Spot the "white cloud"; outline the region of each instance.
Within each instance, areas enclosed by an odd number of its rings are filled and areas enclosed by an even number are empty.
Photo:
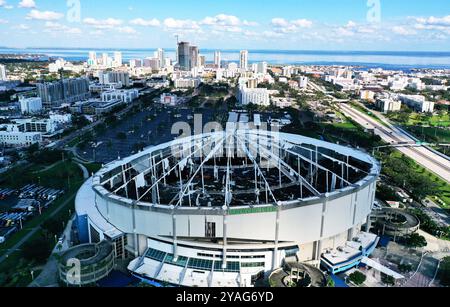
[[[0,0],[0,8],[8,9],[12,9],[13,7],[12,5],[8,5],[6,1],[7,0]]]
[[[273,18],[271,22],[273,26],[278,27],[285,27],[289,26],[289,22],[285,19],[283,18]]]
[[[7,24],[10,22],[8,20],[4,19],[0,19],[0,24]]]
[[[446,27],[450,27],[450,15],[442,17],[436,17],[432,16],[427,18],[419,17],[421,18],[416,18],[416,21],[420,24],[431,26]]]
[[[232,26],[237,26],[241,25],[241,22],[239,18],[232,15],[220,14],[213,17],[207,17],[203,19],[200,23],[200,24],[211,25]]]
[[[274,31],[280,33],[295,33],[300,31],[300,29],[304,28],[308,28],[312,27],[313,23],[312,21],[305,19],[300,19],[289,21],[283,18],[273,18],[271,21],[272,26],[274,27]]]
[[[183,29],[187,30],[192,29],[200,29],[200,28],[197,22],[192,20],[183,20],[171,18],[166,18],[163,23],[166,28],[171,29]]]
[[[61,13],[50,11],[46,11],[32,10],[27,16],[26,18],[28,19],[45,20],[58,20],[64,17],[65,16]]]
[[[97,29],[110,29],[114,28],[123,24],[123,21],[119,19],[109,18],[102,20],[97,19],[93,18],[85,18],[83,21],[84,24],[91,26]]]
[[[27,25],[23,24],[19,24],[19,25],[13,27],[13,29],[22,30],[28,30],[31,28]]]
[[[443,32],[447,34],[450,34],[450,15],[446,15],[448,16],[441,17],[437,17],[431,16],[426,18],[424,17],[414,17],[411,19],[415,20],[415,24],[412,26],[417,30],[423,30],[438,31]]]
[[[36,4],[34,0],[21,0],[18,6],[20,8],[36,8]]]
[[[243,22],[244,27],[245,26],[254,27],[259,26],[259,23],[245,20]]]
[[[417,32],[411,29],[408,29],[403,26],[394,26],[392,29],[392,31],[396,34],[403,35],[401,36],[406,36],[415,35]]]
[[[339,27],[338,29],[337,27],[336,33],[338,36],[342,36],[347,37],[356,35],[354,34],[356,33],[352,30],[346,27]]]
[[[354,22],[350,20],[350,22],[349,20],[345,27],[348,28],[353,28],[357,26],[358,25]]]
[[[145,20],[141,18],[137,18],[130,21],[130,24],[135,25],[149,27],[159,27],[161,24],[159,20],[157,19],[155,19]]]
[[[104,35],[104,31],[100,30],[93,30],[95,31],[91,31],[90,30],[89,35],[97,36],[101,36]]]
[[[137,32],[134,28],[127,26],[118,28],[119,33],[132,34],[136,34]]]
[[[69,28],[64,32],[70,34],[75,34],[77,35],[82,34],[82,30],[78,28]]]
[[[301,28],[310,28],[312,25],[313,24],[312,21],[305,19],[299,19],[297,20],[291,21],[292,24]]]
[[[61,32],[69,34],[82,34],[82,30],[78,28],[74,28],[55,22],[51,21],[47,21],[44,26],[45,27],[44,32],[51,33],[56,33]]]

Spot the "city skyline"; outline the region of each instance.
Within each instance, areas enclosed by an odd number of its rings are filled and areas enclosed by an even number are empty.
[[[450,16],[442,12],[448,2],[441,0],[425,3],[406,1],[338,1],[323,0],[314,4],[303,1],[284,0],[281,4],[268,1],[247,1],[220,1],[213,4],[206,1],[173,1],[169,3],[134,1],[108,3],[102,0],[91,3],[82,0],[56,3],[46,0],[0,0],[0,33],[4,33],[3,46],[17,48],[50,47],[119,48],[174,47],[177,37],[208,49],[266,49],[299,50],[331,50],[442,51],[450,49]]]

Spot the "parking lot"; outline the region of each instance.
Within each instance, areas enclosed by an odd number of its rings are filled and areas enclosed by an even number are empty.
[[[103,163],[107,163],[115,160],[119,157],[126,157],[137,152],[137,148],[142,146],[146,147],[163,143],[173,140],[175,136],[171,134],[172,125],[178,122],[192,122],[191,116],[195,115],[191,108],[172,108],[159,106],[159,107],[154,106],[120,120],[116,125],[108,127],[105,131],[96,135],[95,140],[96,144],[92,144],[84,148],[77,148],[78,155],[84,159]],[[200,113],[203,115],[203,125],[214,120],[215,110],[211,109],[201,109]],[[126,138],[117,138],[120,133],[126,134]]]
[[[64,191],[56,189],[44,187],[32,184],[28,184],[20,189],[0,188],[0,244],[5,242],[13,233],[21,229],[26,221],[36,215],[40,214],[58,198],[64,193]]]

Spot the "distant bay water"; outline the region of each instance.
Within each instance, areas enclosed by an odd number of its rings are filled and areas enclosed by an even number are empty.
[[[271,64],[314,65],[344,65],[361,66],[367,68],[380,68],[398,70],[409,70],[417,68],[450,69],[450,52],[412,52],[390,51],[322,51],[300,50],[249,50],[249,60],[251,63],[256,62],[265,61]],[[85,61],[88,57],[89,51],[95,51],[99,53],[112,53],[115,51],[122,51],[125,62],[134,59],[152,57],[155,49],[112,49],[68,48],[27,48],[23,49],[5,48],[0,48],[0,54],[42,54],[46,58],[63,58],[68,61]],[[228,62],[237,62],[239,59],[239,50],[221,50],[222,56],[222,60]],[[210,49],[202,49],[201,53],[206,56],[207,63],[213,61],[214,57],[214,50]],[[167,57],[175,58],[175,49],[165,49]]]

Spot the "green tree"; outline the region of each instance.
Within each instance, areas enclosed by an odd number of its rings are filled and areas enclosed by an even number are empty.
[[[394,277],[383,274],[382,275],[381,279],[384,284],[389,286],[393,286],[395,285],[395,281]]]
[[[409,235],[406,239],[406,243],[409,247],[418,248],[424,247],[428,245],[427,244],[426,238],[416,233],[413,234]]]
[[[51,246],[52,246],[49,240],[43,237],[31,241],[27,243],[23,246],[22,253],[23,256],[26,260],[33,261],[40,263],[44,262],[50,256],[51,250]]]
[[[126,140],[127,138],[127,137],[126,133],[122,132],[118,132],[116,136],[118,138],[116,139],[122,140]]]
[[[366,280],[366,275],[358,271],[356,271],[349,276],[349,281],[350,281],[356,285],[362,285]]]
[[[53,219],[49,219],[43,223],[42,228],[48,235],[48,238],[52,238],[56,235],[57,236],[62,233],[63,229],[64,230],[63,226],[62,221]]]

